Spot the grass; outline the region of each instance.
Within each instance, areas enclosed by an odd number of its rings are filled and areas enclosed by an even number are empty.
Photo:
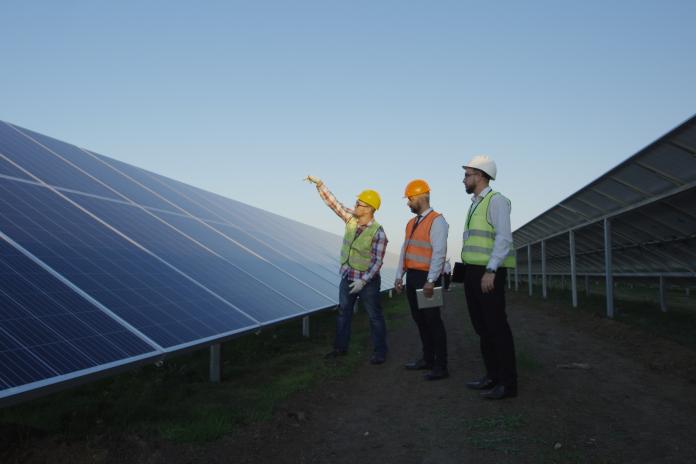
[[[621,282],[614,289],[614,301],[615,311],[614,320],[638,328],[654,335],[674,341],[688,347],[696,349],[696,295],[686,296],[684,290],[670,289],[666,295],[668,312],[662,312],[659,305],[657,288],[643,283],[632,284]],[[589,296],[584,292],[584,285],[578,285],[578,309],[606,318],[606,299],[602,282],[594,281],[591,286],[591,292]],[[573,311],[570,290],[554,287],[547,290],[547,301]],[[541,287],[533,286],[533,299],[541,299]],[[527,286],[521,284],[517,295],[526,295]]]
[[[478,418],[471,420],[467,420],[466,428],[468,432],[466,438],[469,444],[479,449],[492,450],[501,452],[507,455],[513,455],[519,453],[520,449],[518,445],[522,438],[518,433],[523,429],[525,422],[520,414],[514,415],[500,415]]]
[[[335,311],[329,311],[311,316],[311,338],[301,336],[301,322],[297,320],[269,328],[257,335],[250,334],[225,343],[222,348],[223,381],[217,385],[208,381],[209,357],[206,349],[169,359],[160,367],[151,365],[12,407],[0,410],[0,429],[12,436],[13,441],[21,441],[37,435],[55,435],[67,440],[125,432],[157,437],[177,442],[205,442],[218,439],[242,425],[269,419],[279,403],[294,393],[310,388],[324,380],[347,376],[359,365],[366,361],[369,343],[369,329],[365,311],[360,310],[354,319],[350,354],[338,361],[324,361],[323,356],[331,347],[334,333]],[[385,296],[382,303],[389,328],[399,327],[407,319],[408,313],[405,297],[390,299]]]

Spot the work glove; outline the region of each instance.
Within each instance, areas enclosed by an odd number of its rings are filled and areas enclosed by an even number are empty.
[[[323,181],[319,178],[311,175],[309,175],[304,179],[307,181],[315,184],[318,186],[322,185]]]
[[[363,289],[366,284],[366,281],[359,279],[360,280],[353,281],[349,286],[350,290],[349,294],[354,294],[358,293]]]

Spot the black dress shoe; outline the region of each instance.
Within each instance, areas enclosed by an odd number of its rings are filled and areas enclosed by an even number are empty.
[[[386,355],[383,353],[379,353],[375,352],[370,356],[369,361],[370,363],[375,365],[382,364],[386,361]]]
[[[347,351],[345,350],[341,350],[335,349],[325,355],[324,356],[325,359],[333,359],[338,357],[347,355]]]
[[[503,385],[498,385],[489,391],[481,393],[480,397],[487,399],[497,400],[509,397],[517,397],[517,391],[516,387],[507,387]]]
[[[419,359],[419,360],[405,364],[404,368],[408,370],[431,370],[432,368],[432,364],[428,363],[424,360],[423,359]]]
[[[444,379],[449,377],[448,369],[444,368],[434,368],[431,372],[424,375],[424,379],[430,381],[439,380]]]
[[[487,377],[483,377],[480,379],[468,382],[466,385],[468,388],[476,390],[486,390],[491,389],[497,385],[497,382]]]

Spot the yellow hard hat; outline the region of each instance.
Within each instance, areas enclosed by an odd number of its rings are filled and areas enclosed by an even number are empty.
[[[430,192],[430,188],[428,184],[425,180],[419,179],[415,179],[408,183],[405,189],[404,198],[406,198]]]
[[[372,190],[368,189],[362,191],[357,198],[361,201],[371,206],[376,210],[378,210],[381,204],[381,200],[380,196],[377,191]]]

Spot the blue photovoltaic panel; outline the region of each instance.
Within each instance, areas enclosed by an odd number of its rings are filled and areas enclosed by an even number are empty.
[[[96,370],[129,360],[158,355],[158,351],[69,288],[52,275],[0,238],[0,399],[34,383]]]
[[[191,346],[200,345],[337,304],[340,237],[103,156],[32,131],[0,122],[0,235],[8,238],[0,249],[0,318],[0,398],[54,383]],[[383,271],[383,289],[391,287],[394,258],[387,254]],[[47,270],[32,260],[40,260]]]
[[[165,348],[194,343],[203,339],[237,331],[248,330],[256,326],[256,322],[233,308],[212,294],[109,229],[47,188],[0,178],[0,230],[149,338]]]
[[[262,224],[256,224],[252,213],[257,211],[261,222],[261,215],[270,213],[238,203],[251,211],[244,210],[237,216],[202,198],[193,196],[193,188],[186,191],[186,185],[123,163],[98,155],[103,160],[125,173],[130,177],[198,218],[214,218],[208,223],[214,225],[213,221],[222,221],[241,228],[254,237],[266,237],[276,250],[281,250],[296,263],[283,270],[293,273],[290,268],[303,268],[298,272],[311,278],[305,283],[316,288],[326,288],[325,282],[334,285],[333,294],[337,293],[339,280],[337,272],[338,266],[337,253],[340,248],[340,237],[336,237],[337,245],[333,253],[320,255],[316,247],[310,246],[316,230],[307,226],[306,233],[301,240],[286,241],[283,229],[284,222],[293,222],[272,214],[276,221]],[[267,245],[257,246],[252,242],[245,241],[245,246],[262,255]],[[264,256],[275,264],[281,266],[269,256]],[[325,281],[314,283],[317,277]],[[268,235],[270,226],[274,235]],[[253,241],[259,243],[259,238]],[[212,199],[216,196],[209,194]],[[332,235],[322,231],[325,235]]]
[[[295,261],[298,265],[308,268],[338,286],[339,253],[342,238],[329,233],[235,201],[207,192],[186,185],[157,175],[152,175],[156,180],[166,186],[172,191],[177,191],[198,205],[215,214],[217,222],[221,221],[241,228],[260,242],[280,251]],[[330,251],[321,244],[325,241],[321,234],[331,237],[335,244]],[[301,232],[297,234],[295,226],[300,225]],[[249,248],[256,249],[250,243]]]
[[[70,177],[83,177],[84,175],[76,172],[78,168],[86,173],[85,175],[90,176],[105,184],[136,203],[146,206],[171,211],[179,211],[176,207],[165,201],[134,182],[130,181],[121,174],[92,154],[88,151],[75,146],[26,129],[14,126],[20,131],[77,167]],[[111,196],[122,198],[112,192]],[[58,186],[64,185],[52,184]],[[88,191],[80,190],[89,193]]]
[[[29,180],[32,178],[20,169],[16,167],[2,157],[3,156],[10,153],[17,153],[21,152],[29,141],[28,141],[15,132],[13,133],[7,132],[13,130],[0,120],[0,175],[9,176],[22,179]]]
[[[238,227],[234,227],[224,223],[210,222],[209,225],[226,236],[251,249],[263,256],[276,266],[282,269],[313,288],[331,297],[332,302],[336,305],[339,277],[335,269],[331,272],[316,268],[302,265],[295,259],[291,258],[286,247],[276,249],[265,243],[248,231]]]
[[[258,321],[269,322],[300,314],[307,310],[284,295],[279,291],[258,281],[265,276],[256,277],[243,270],[230,261],[224,260],[212,253],[136,206],[73,194],[69,194],[71,198],[117,229],[196,280],[223,298],[252,315]],[[197,234],[205,234],[204,226],[195,221],[190,221],[186,226]]]
[[[190,201],[185,197],[155,181],[147,171],[107,157],[99,154],[95,154],[98,158],[147,188],[168,201],[175,204],[190,214],[197,217],[205,219],[216,219],[216,216],[211,212]]]
[[[75,169],[57,157],[48,150],[24,135],[7,123],[0,122],[0,138],[7,147],[0,152],[5,156],[49,185],[76,190],[87,193],[112,198],[119,198],[116,194],[88,177],[81,174]]]
[[[273,264],[267,254],[262,255],[245,249],[234,241],[233,234],[208,224],[199,219],[161,212],[152,212],[157,216],[202,244],[211,249],[264,283],[268,287],[276,289],[306,310],[321,309],[334,304],[335,294],[335,288],[330,289],[328,295],[320,293],[327,288],[316,288],[314,280],[319,280],[314,276],[297,274],[296,269],[292,269],[293,273],[284,271],[284,268]]]

